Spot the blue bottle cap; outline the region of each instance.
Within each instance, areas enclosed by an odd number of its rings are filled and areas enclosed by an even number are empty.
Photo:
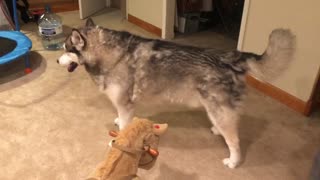
[[[45,7],[45,12],[51,12],[51,8],[49,4],[46,4]]]

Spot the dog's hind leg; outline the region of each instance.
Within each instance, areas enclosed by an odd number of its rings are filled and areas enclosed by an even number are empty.
[[[228,146],[230,154],[230,157],[223,160],[223,164],[230,168],[234,168],[240,163],[241,159],[241,154],[239,142],[238,131],[238,116],[239,118],[237,111],[228,105],[224,104],[219,104],[216,102],[211,102],[207,100],[202,100],[204,106],[207,112],[209,118],[212,122],[214,126],[221,134],[224,138],[226,143]]]
[[[222,107],[221,118],[216,122],[216,126],[223,136],[228,146],[230,153],[230,157],[223,160],[224,165],[228,166],[230,168],[235,168],[240,163],[241,159],[241,152],[239,143],[238,126],[238,120],[239,116],[237,112],[230,107]]]

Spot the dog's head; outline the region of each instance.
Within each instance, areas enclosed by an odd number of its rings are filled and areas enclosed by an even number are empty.
[[[86,48],[87,42],[86,38],[82,32],[84,30],[89,29],[93,27],[95,27],[95,25],[92,19],[90,17],[86,22],[86,24],[84,28],[80,30],[81,29],[72,29],[71,33],[66,39],[63,46],[65,51],[63,55],[59,58],[58,57],[57,63],[63,66],[67,66],[69,72],[73,72],[77,67],[80,63],[80,65],[84,64],[85,59],[84,59],[82,51],[83,52]]]

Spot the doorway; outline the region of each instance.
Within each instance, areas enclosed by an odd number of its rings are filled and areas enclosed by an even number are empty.
[[[120,10],[121,11],[121,15],[124,17],[128,16],[127,15],[127,9],[126,4],[127,6],[126,0],[111,0],[111,5],[110,3],[111,8],[115,8]]]
[[[216,41],[221,39],[223,36],[224,40],[220,42],[227,41],[225,42],[229,43],[218,48],[237,49],[238,42],[241,38],[240,32],[243,15],[245,0],[176,0],[175,35],[175,40],[185,39],[187,42],[189,38],[191,44],[196,39],[201,42],[206,44],[203,46],[220,46],[220,44],[212,44],[212,41]]]

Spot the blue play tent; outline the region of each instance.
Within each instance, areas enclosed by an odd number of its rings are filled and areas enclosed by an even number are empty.
[[[0,42],[3,42],[0,45],[0,49],[8,49],[9,46],[11,46],[10,52],[6,52],[0,56],[0,65],[8,63],[17,59],[21,57],[24,57],[25,61],[25,73],[29,73],[33,71],[31,69],[30,67],[29,52],[32,46],[32,43],[30,39],[24,34],[20,32],[20,29],[18,19],[16,3],[16,0],[12,0],[13,6],[13,10],[15,26],[15,31],[0,31],[0,38]],[[2,8],[3,6],[4,8],[5,4],[0,4]],[[2,38],[3,41],[1,41]],[[2,3],[4,2],[3,0]]]

